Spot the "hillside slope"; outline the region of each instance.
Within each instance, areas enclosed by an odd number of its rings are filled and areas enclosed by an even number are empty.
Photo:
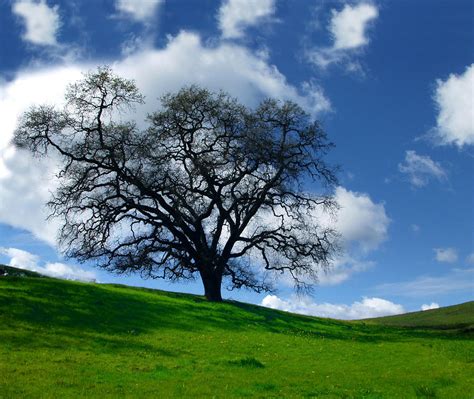
[[[24,269],[20,269],[15,267],[8,266],[0,264],[0,277],[8,276],[13,277],[46,277],[39,273]]]
[[[474,300],[466,303],[434,309],[391,316],[363,320],[365,321],[389,326],[410,327],[418,327],[438,329],[453,329],[470,330],[474,331]]]
[[[424,331],[306,317],[241,303],[207,303],[202,297],[121,286],[90,284],[43,278],[1,277],[0,282],[0,398],[93,397],[109,398],[126,397],[227,398],[231,397],[394,398],[426,397],[433,398],[472,398],[474,383],[474,345],[472,335],[432,330]]]

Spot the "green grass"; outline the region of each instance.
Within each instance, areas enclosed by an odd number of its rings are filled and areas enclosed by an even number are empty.
[[[474,331],[474,300],[467,303],[424,311],[415,312],[399,315],[377,318],[366,320],[367,322],[381,324],[389,326],[408,327],[419,327],[435,329]]]
[[[89,284],[44,278],[1,277],[0,282],[0,398],[214,398],[250,397],[268,398],[474,398],[474,340],[470,332],[400,328],[361,322],[353,323],[301,316],[236,302],[222,303],[207,303],[202,297],[121,286]]]

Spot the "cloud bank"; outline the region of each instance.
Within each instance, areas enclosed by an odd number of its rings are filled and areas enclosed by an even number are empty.
[[[158,97],[167,92],[179,90],[182,86],[195,83],[213,90],[225,90],[249,106],[253,106],[266,96],[295,101],[314,116],[330,110],[330,104],[320,88],[308,81],[303,87],[296,87],[288,83],[284,75],[264,57],[255,54],[242,46],[226,43],[208,47],[202,43],[199,35],[187,32],[182,32],[175,37],[171,37],[165,47],[160,49],[149,48],[144,49],[111,63],[117,74],[134,79],[148,101],[133,117],[143,126],[146,115],[158,107]],[[45,222],[47,211],[44,205],[55,185],[55,160],[34,160],[27,154],[14,149],[10,144],[19,116],[33,104],[62,104],[65,85],[80,78],[81,72],[96,68],[94,63],[76,63],[19,71],[12,81],[0,83],[0,118],[2,122],[2,133],[0,137],[0,222],[30,231],[38,238],[52,245],[55,241],[56,227],[53,222]]]
[[[366,271],[374,266],[375,262],[367,259],[388,237],[388,231],[391,221],[386,212],[384,204],[375,202],[367,193],[361,193],[349,190],[340,186],[335,189],[334,197],[340,208],[332,215],[324,212],[320,209],[316,209],[310,217],[322,227],[334,229],[339,235],[340,252],[331,260],[329,269],[320,271],[318,278],[318,284],[327,286],[340,284],[349,279],[352,275]],[[293,286],[293,279],[284,274],[279,277],[280,282],[287,286]],[[274,218],[271,216],[259,222],[268,225],[274,222]]]
[[[339,186],[335,192],[335,198],[340,208],[334,218],[329,219],[324,215],[320,215],[323,219],[323,224],[329,227],[333,227],[340,235],[342,251],[333,261],[330,269],[319,275],[319,285],[334,285],[342,283],[355,274],[365,271],[375,266],[375,262],[365,259],[374,251],[388,238],[388,231],[391,221],[386,212],[384,204],[375,202],[367,193],[354,192]]]
[[[56,168],[54,159],[34,159],[28,152],[15,150],[10,143],[20,115],[34,104],[42,103],[53,104],[62,103],[64,90],[67,83],[81,77],[80,68],[72,66],[20,73],[13,81],[0,86],[0,118],[2,122],[2,133],[0,137],[0,222],[22,229],[30,231],[33,235],[49,244],[54,246],[57,230],[57,226],[54,221],[45,221],[48,214],[45,204],[50,197],[50,191],[54,190],[56,186],[54,175]]]
[[[92,271],[86,270],[79,267],[57,262],[45,262],[42,267],[39,265],[40,259],[38,256],[26,251],[15,248],[4,248],[0,247],[0,255],[4,255],[10,258],[9,266],[15,267],[21,269],[33,271],[51,277],[75,280],[95,282],[96,278],[96,273]]]
[[[301,297],[293,296],[286,300],[280,298],[274,295],[268,295],[262,300],[261,305],[267,307],[286,311],[296,313],[321,317],[327,317],[339,319],[359,319],[399,314],[405,312],[403,306],[381,298],[364,298],[360,301],[356,301],[350,305],[340,304],[322,303],[318,304],[309,297]]]

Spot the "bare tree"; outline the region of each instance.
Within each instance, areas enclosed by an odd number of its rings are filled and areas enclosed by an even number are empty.
[[[115,76],[108,67],[84,75],[84,79],[68,87],[64,109],[40,105],[25,113],[15,135],[15,144],[41,156],[53,150],[63,162],[57,178],[61,184],[49,203],[53,217],[61,218],[62,226],[58,240],[66,255],[82,261],[92,260],[107,270],[122,273],[140,272],[143,277],[177,280],[193,278],[200,274],[208,301],[221,301],[221,287],[224,281],[229,289],[245,287],[259,292],[272,290],[272,275],[287,274],[299,289],[309,287],[322,269],[326,268],[335,249],[336,234],[318,221],[317,215],[336,207],[330,190],[336,182],[333,170],[322,159],[331,146],[318,122],[311,121],[306,113],[295,103],[265,100],[253,111],[224,93],[216,93],[194,86],[163,96],[161,109],[148,117],[148,129],[139,129],[135,123],[122,121],[122,114],[144,101],[133,81]],[[309,184],[320,194],[310,194],[303,188]]]

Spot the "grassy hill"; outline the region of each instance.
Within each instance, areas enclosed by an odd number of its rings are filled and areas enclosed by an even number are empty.
[[[202,297],[114,285],[89,284],[45,278],[23,278],[6,276],[0,278],[0,398],[133,398],[213,398],[252,397],[263,398],[474,398],[474,342],[472,334],[453,331],[411,329],[366,323],[354,323],[302,316],[235,302],[217,304],[204,301]]]
[[[386,325],[387,326],[431,328],[434,329],[443,329],[447,330],[451,329],[466,330],[474,331],[474,301],[470,301],[462,304],[424,311],[415,312],[398,315],[370,319],[366,320],[367,322]]]
[[[31,271],[17,268],[0,264],[0,277],[4,276],[17,277],[44,277],[44,276],[36,272]]]

